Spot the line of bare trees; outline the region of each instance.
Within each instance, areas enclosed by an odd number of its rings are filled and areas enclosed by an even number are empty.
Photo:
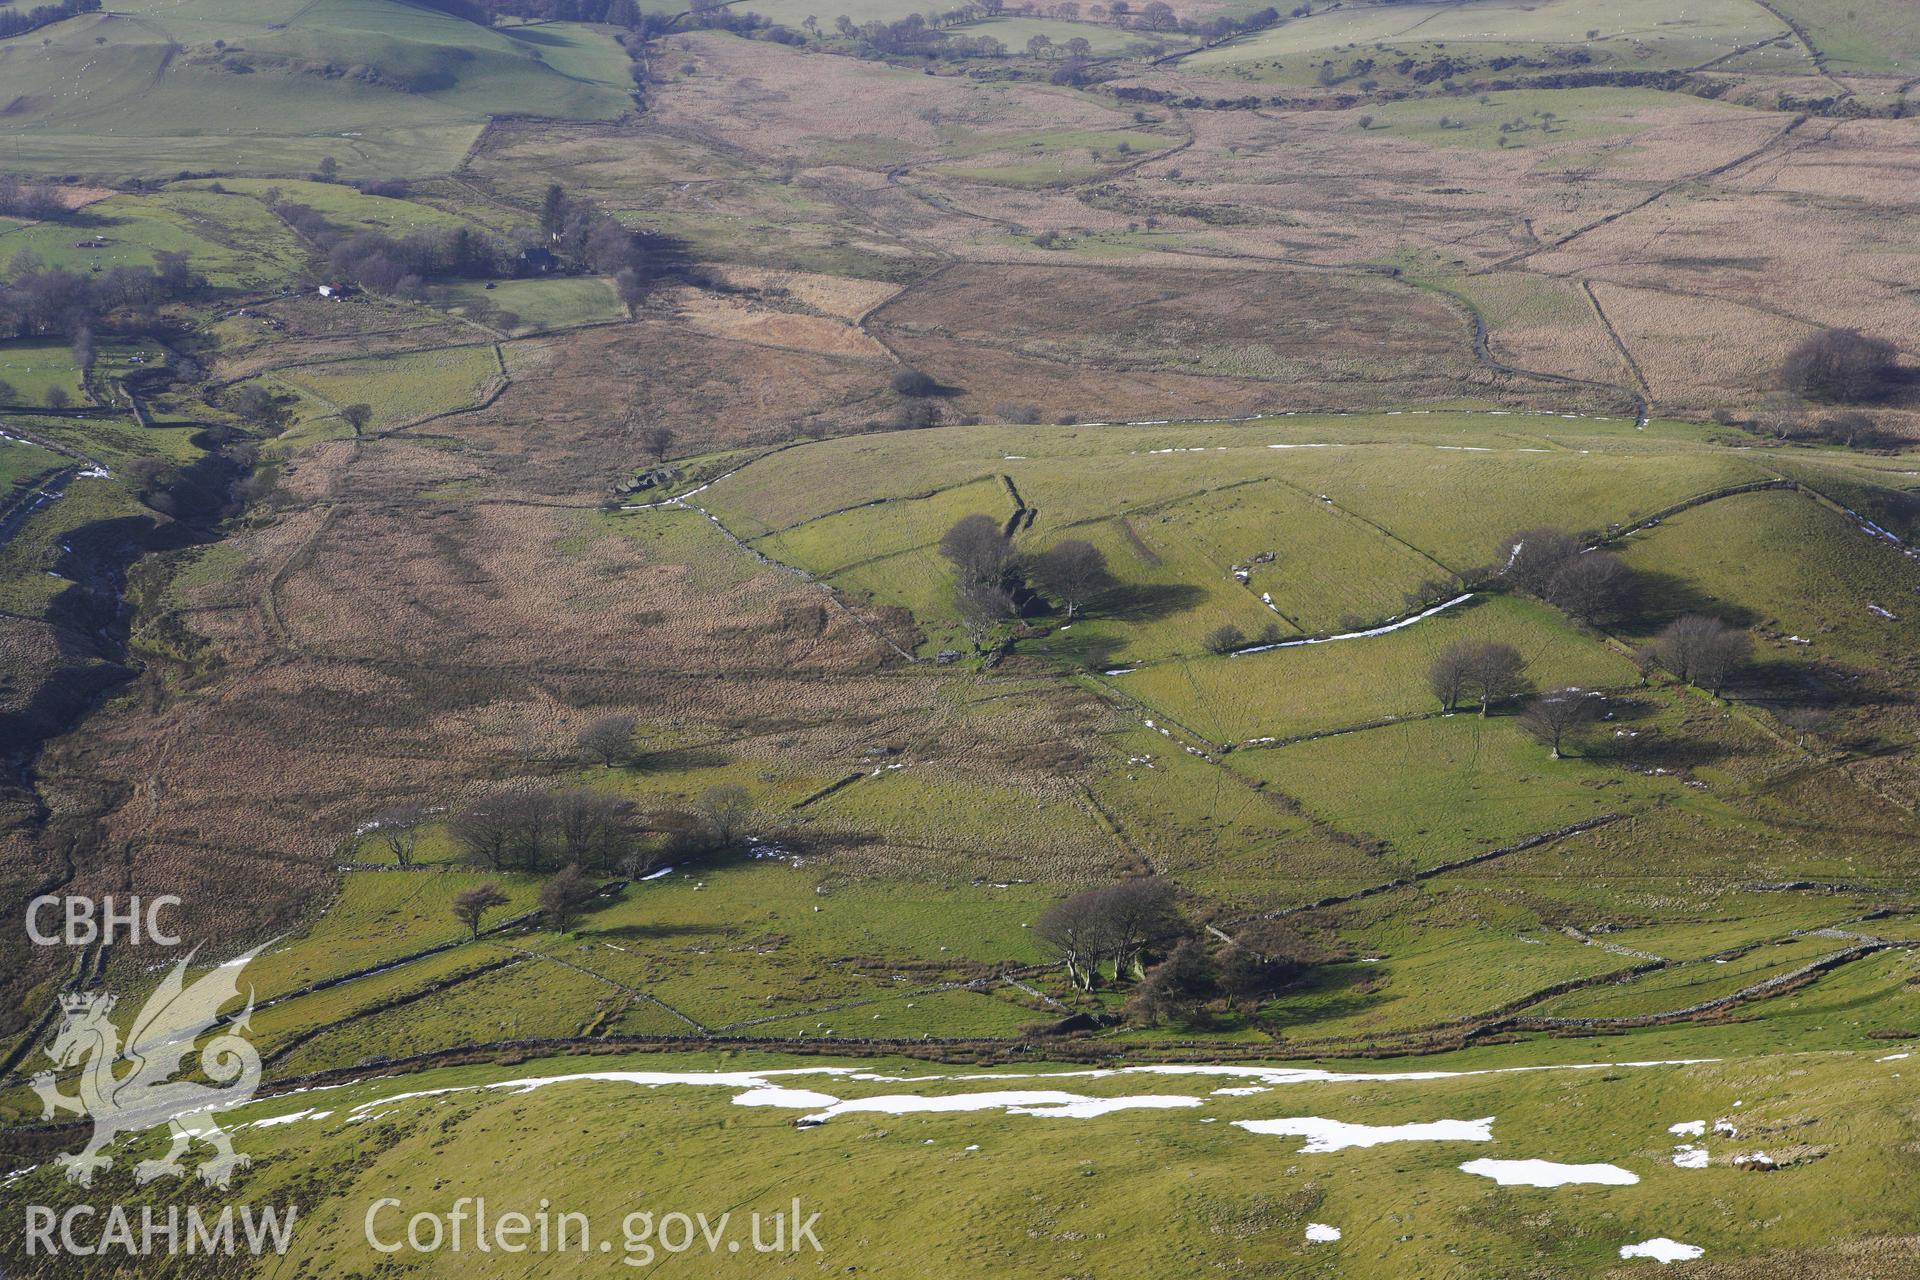
[[[757,812],[749,792],[732,783],[708,788],[689,808],[644,813],[623,797],[583,786],[560,791],[498,790],[457,811],[445,825],[459,855],[468,863],[490,871],[549,872],[569,866],[639,877],[663,862],[728,851],[741,845]],[[429,811],[411,805],[384,814],[374,829],[374,837],[403,866],[415,864],[420,830],[430,819]]]
[[[629,801],[584,787],[556,793],[537,791],[500,791],[486,796],[457,813],[449,824],[450,833],[463,856],[473,864],[495,871],[542,872],[572,864],[606,870],[619,869],[639,848],[635,809]]]

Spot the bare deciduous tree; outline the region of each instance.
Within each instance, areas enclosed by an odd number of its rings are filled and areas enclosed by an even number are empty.
[[[461,891],[453,900],[451,911],[457,921],[469,928],[471,938],[477,938],[484,918],[489,911],[508,904],[509,898],[496,884],[488,883]]]
[[[955,567],[963,587],[975,584],[997,584],[1009,575],[1014,559],[1013,549],[999,522],[983,513],[963,517],[944,533],[939,544],[941,552]]]
[[[1553,579],[1582,549],[1582,544],[1573,534],[1563,529],[1543,527],[1525,530],[1508,539],[1501,549],[1500,559],[1505,577],[1522,591],[1544,598]]]
[[[660,425],[643,428],[639,434],[640,445],[656,466],[661,465],[670,454],[677,435],[672,428]]]
[[[1429,688],[1439,701],[1442,711],[1455,711],[1466,694],[1469,644],[1457,643],[1443,650],[1432,662],[1428,676]]]
[[[494,870],[505,869],[513,839],[513,825],[510,813],[510,797],[502,794],[486,797],[461,811],[450,824],[455,842],[468,860]]]
[[[1204,646],[1210,653],[1223,656],[1243,647],[1247,641],[1246,635],[1239,627],[1232,624],[1223,624],[1208,632],[1203,639]]]
[[[548,928],[563,932],[570,928],[584,907],[593,897],[596,891],[594,884],[578,865],[570,864],[549,878],[542,886],[539,898],[541,912]]]
[[[376,819],[373,831],[379,841],[392,855],[397,865],[408,868],[413,865],[420,828],[426,816],[426,808],[414,802],[392,806]]]
[[[1123,881],[1100,892],[1100,899],[1108,915],[1109,945],[1116,977],[1138,976],[1140,954],[1148,947],[1167,940],[1185,928],[1177,906],[1174,885],[1157,877],[1146,877]]]
[[[630,819],[632,805],[620,798],[586,788],[578,788],[561,793],[556,799],[555,823],[560,837],[562,855],[569,863],[586,867],[610,868],[619,864],[631,840]]]
[[[1041,588],[1057,598],[1065,606],[1067,618],[1071,621],[1080,607],[1111,584],[1111,578],[1104,555],[1089,542],[1079,539],[1068,539],[1057,543],[1034,559],[1032,566],[1033,577]]]
[[[607,767],[626,764],[632,757],[633,747],[632,739],[636,721],[633,715],[621,713],[599,717],[578,733],[576,743],[582,755]]]
[[[749,793],[740,785],[726,784],[709,788],[699,799],[696,810],[705,833],[716,848],[736,845],[745,833],[747,823],[754,813],[754,807]]]
[[[1477,703],[1484,717],[1492,706],[1524,693],[1527,687],[1524,674],[1526,662],[1512,646],[1497,643],[1462,641],[1449,646],[1436,657],[1429,670],[1429,686],[1445,710],[1453,711],[1463,702]]]
[[[1098,967],[1102,960],[1112,961],[1116,980],[1139,976],[1140,957],[1147,948],[1169,942],[1187,928],[1179,912],[1173,884],[1155,877],[1141,877],[1077,894],[1048,908],[1033,925],[1036,936],[1066,967],[1069,979],[1086,991],[1098,981]]]
[[[1604,625],[1615,622],[1628,613],[1632,607],[1635,583],[1632,573],[1620,558],[1608,552],[1593,550],[1574,556],[1558,570],[1547,584],[1545,598],[1571,615],[1591,625]]]
[[[1040,944],[1063,963],[1069,982],[1084,990],[1091,991],[1097,980],[1098,959],[1108,948],[1106,914],[1099,901],[1099,890],[1074,895],[1047,908],[1034,924],[1032,931]]]
[[[1551,690],[1533,699],[1521,716],[1522,727],[1543,744],[1549,745],[1552,758],[1562,759],[1564,744],[1601,715],[1606,701],[1594,692],[1569,687]]]
[[[1487,716],[1493,705],[1508,701],[1526,692],[1528,685],[1525,677],[1526,661],[1513,646],[1495,642],[1472,644],[1467,660],[1466,687],[1468,692],[1479,704],[1481,717]]]

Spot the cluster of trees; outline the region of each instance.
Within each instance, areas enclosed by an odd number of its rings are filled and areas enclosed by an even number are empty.
[[[992,36],[948,29],[1010,14],[1052,17],[1064,21],[1092,21],[1156,32],[1177,31],[1211,40],[1266,27],[1279,19],[1277,9],[1265,8],[1241,18],[1218,16],[1203,22],[1180,19],[1166,0],[1151,0],[1136,7],[1130,0],[1082,6],[1074,0],[1059,3],[1010,5],[1001,0],[976,0],[955,8],[910,15],[893,22],[871,21],[860,25],[844,14],[834,20],[834,31],[869,56],[1006,57],[1008,46]],[[1024,49],[1029,56],[1045,59],[1065,57],[1080,65],[1093,52],[1090,40],[1075,36],[1056,44],[1048,35],[1035,35],[1028,40]],[[819,39],[823,34],[817,21],[811,18],[802,24],[806,34]]]
[[[1034,937],[1063,964],[1069,981],[1084,991],[1092,991],[1101,980],[1102,966],[1109,967],[1116,983],[1145,977],[1142,959],[1150,950],[1165,950],[1190,929],[1179,909],[1174,885],[1158,877],[1140,877],[1076,894],[1046,909],[1033,926]]]
[[[1675,620],[1662,630],[1650,644],[1635,655],[1643,676],[1657,666],[1673,673],[1680,679],[1717,697],[1732,676],[1752,659],[1751,636],[1719,619],[1708,615],[1690,614]]]
[[[961,615],[976,632],[1018,615],[1020,603],[1029,593],[1028,579],[1059,604],[1069,621],[1114,584],[1103,554],[1088,541],[1068,538],[1027,559],[1015,551],[1007,531],[990,516],[976,514],[959,520],[940,538],[939,549],[955,569],[955,592]]]
[[[0,284],[0,336],[61,336],[78,341],[81,335],[120,318],[134,331],[152,325],[158,305],[189,295],[203,284],[181,253],[163,252],[156,256],[156,266],[117,266],[96,275],[46,267],[30,253],[17,254],[9,268],[8,279]]]
[[[102,0],[58,0],[57,3],[39,5],[29,9],[14,7],[0,7],[0,40],[20,35],[83,13],[100,11]]]
[[[1501,559],[1503,576],[1518,589],[1553,604],[1589,625],[1604,626],[1626,618],[1637,603],[1635,576],[1615,554],[1590,548],[1575,535],[1561,528],[1535,528],[1518,533],[1503,544]]]
[[[1666,626],[1654,641],[1636,654],[1636,662],[1644,676],[1661,666],[1680,678],[1717,696],[1731,676],[1750,660],[1752,651],[1750,636],[1719,619],[1703,615],[1687,615]],[[1550,749],[1553,759],[1562,758],[1563,750],[1588,727],[1607,713],[1607,699],[1597,691],[1562,686],[1531,699],[1521,715],[1521,727]]]
[[[557,793],[506,791],[490,794],[456,814],[449,826],[454,839],[466,859],[489,870],[550,871],[569,864],[608,870],[644,870],[640,864],[625,866],[638,848],[635,810],[630,803],[591,789],[579,788]]]
[[[1898,384],[1897,347],[1887,340],[1863,334],[1855,329],[1829,328],[1804,339],[1789,352],[1782,366],[1782,381],[1790,391],[1809,400],[1831,403],[1860,403],[1881,400],[1891,394]]]
[[[569,194],[560,184],[550,184],[544,192],[537,227],[561,263],[572,270],[593,272],[614,277],[624,302],[630,306],[638,300],[644,286],[646,263],[640,240],[613,216],[588,199]]]
[[[1166,1021],[1195,1026],[1211,1022],[1215,1007],[1248,1011],[1294,985],[1314,966],[1339,957],[1332,948],[1271,921],[1230,944],[1214,947],[1198,934],[1184,936],[1162,962],[1149,969],[1129,997],[1127,1008],[1132,1020],[1152,1026]]]
[[[537,274],[551,269],[612,275],[623,299],[631,307],[645,292],[645,256],[638,237],[590,201],[574,198],[555,184],[545,194],[537,228],[525,228],[505,238],[468,226],[415,232],[399,238],[368,230],[351,231],[338,228],[314,207],[267,193],[273,211],[327,255],[331,275],[375,292],[421,298],[430,282],[453,279],[485,279]]]
[[[1070,983],[1088,993],[1105,984],[1130,988],[1127,1006],[1130,1018],[1151,1025],[1164,1021],[1195,1022],[1218,1001],[1230,1006],[1255,1004],[1288,987],[1311,965],[1333,958],[1329,950],[1272,923],[1239,941],[1214,949],[1183,915],[1174,885],[1149,875],[1078,893],[1047,908],[1033,925],[1034,936],[1063,966]]]
[[[631,802],[585,787],[556,792],[498,790],[456,813],[447,826],[463,859],[492,871],[546,872],[570,866],[637,877],[652,869],[664,856],[676,860],[728,850],[741,844],[756,810],[746,789],[726,784],[706,790],[689,810],[641,815]],[[383,815],[374,833],[402,865],[412,865],[415,835],[426,816],[422,810],[408,808]]]
[[[14,175],[0,174],[0,215],[37,220],[58,217],[66,212],[66,207],[53,184],[24,182]]]

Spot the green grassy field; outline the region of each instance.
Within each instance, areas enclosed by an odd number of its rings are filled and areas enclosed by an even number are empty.
[[[149,197],[117,196],[89,206],[80,220],[31,224],[0,234],[0,255],[8,259],[27,253],[49,266],[78,271],[102,270],[122,265],[151,266],[160,251],[181,253],[217,288],[260,289],[288,283],[307,259],[307,252],[289,229],[255,200],[201,190],[174,189]]]
[[[464,281],[449,287],[450,306],[458,314],[472,316],[474,304],[483,300],[498,312],[509,312],[520,321],[510,329],[515,336],[624,319],[626,312],[611,281],[598,277],[560,277],[503,281],[490,285]],[[486,323],[498,325],[498,317],[490,312]]]
[[[113,177],[168,176],[183,168],[289,176],[306,174],[326,155],[334,155],[348,176],[413,176],[451,171],[491,114],[512,111],[563,119],[613,119],[629,107],[624,55],[604,33],[565,24],[495,31],[428,8],[385,0],[320,0],[316,3],[239,6],[220,0],[144,0],[0,44],[0,73],[14,99],[1,131],[12,164]]]
[[[0,437],[0,495],[11,497],[14,491],[49,473],[71,464],[71,460],[27,441],[11,437]]]
[[[57,390],[65,394],[72,406],[84,406],[90,403],[83,387],[80,370],[74,362],[70,345],[64,342],[15,339],[0,343],[0,378],[14,390],[0,399],[16,405],[43,405],[49,391]]]
[[[375,409],[369,428],[381,429],[478,403],[490,382],[501,375],[494,347],[484,345],[338,361],[325,364],[298,366],[276,372],[273,378],[334,408],[364,402]]]
[[[1656,0],[1612,0],[1601,8],[1575,0],[1552,0],[1541,4],[1495,0],[1437,10],[1427,6],[1349,5],[1329,7],[1186,59],[1189,67],[1296,85],[1314,84],[1326,63],[1347,83],[1407,84],[1409,76],[1397,68],[1403,58],[1425,67],[1445,58],[1478,62],[1496,58],[1527,59],[1570,47],[1582,50],[1591,66],[1676,68],[1694,66],[1788,31],[1762,7],[1739,0],[1706,0],[1680,13]]]
[[[1920,38],[1897,8],[1858,4],[1848,0],[1780,0],[1778,7],[1806,27],[1814,47],[1837,72],[1879,72],[1900,71],[1905,75],[1920,55]]]
[[[1629,540],[1626,560],[1657,584],[1649,626],[1683,611],[1701,598],[1711,598],[1720,612],[1770,636],[1769,659],[1797,663],[1817,654],[1871,670],[1906,663],[1913,654],[1920,614],[1912,605],[1920,588],[1920,565],[1834,511],[1793,492],[1763,492],[1732,498],[1681,514]]]
[[[1422,714],[1437,709],[1425,679],[1433,657],[1453,642],[1497,639],[1518,649],[1527,660],[1529,677],[1539,686],[1616,687],[1632,683],[1635,675],[1625,658],[1574,630],[1544,606],[1512,598],[1497,597],[1459,607],[1392,634],[1221,657],[1174,658],[1111,677],[1115,689],[1218,744],[1288,737],[1364,724],[1384,717]]]
[[[1165,1275],[1218,1266],[1310,1275],[1399,1276],[1449,1266],[1487,1275],[1534,1267],[1564,1273],[1617,1263],[1620,1248],[1659,1235],[1695,1244],[1720,1261],[1772,1250],[1817,1249],[1834,1235],[1901,1232],[1911,1155],[1880,1140],[1886,1126],[1904,1131],[1901,1072],[1869,1051],[1815,1053],[1785,1063],[1744,1055],[1737,1032],[1693,1032],[1664,1056],[1710,1059],[1688,1064],[1507,1071],[1612,1060],[1606,1042],[1503,1047],[1421,1063],[1431,1078],[1397,1079],[1370,1063],[1331,1078],[1160,1074],[1093,1077],[1038,1068],[971,1073],[904,1060],[789,1059],[753,1054],[603,1056],[453,1068],[404,1079],[366,1081],[257,1104],[238,1119],[294,1118],[244,1131],[246,1195],[256,1205],[298,1196],[302,1210],[291,1264],[340,1272],[379,1264],[403,1274],[434,1270],[433,1254],[375,1254],[365,1235],[366,1207],[383,1194],[400,1199],[375,1221],[378,1239],[403,1238],[408,1213],[447,1214],[457,1196],[486,1196],[490,1212],[577,1213],[563,1266],[595,1254],[719,1276],[765,1272],[769,1257],[725,1249],[724,1209],[744,1242],[749,1213],[788,1210],[797,1195],[821,1245],[788,1264],[919,1276],[923,1257],[968,1256],[974,1275],[1030,1275],[1033,1265]],[[852,1112],[805,1131],[788,1123],[804,1106],[739,1105],[759,1083],[845,1100],[891,1095],[956,1097],[998,1089],[1101,1099],[1148,1096],[1187,1104],[1067,1120],[990,1109],[900,1116]],[[1304,1139],[1243,1130],[1234,1121],[1309,1115],[1378,1126],[1491,1116],[1487,1141],[1426,1141],[1303,1154]],[[1504,1187],[1457,1167],[1480,1158],[1615,1164],[1635,1177],[1630,1186]],[[1707,1168],[1675,1167],[1672,1124],[1730,1117],[1742,1136],[1709,1135]],[[1740,1172],[1730,1157],[1761,1144],[1825,1155],[1768,1178]],[[722,1244],[679,1257],[660,1246],[680,1239],[665,1214],[706,1212]],[[520,1274],[528,1255],[463,1254],[468,1274]],[[63,1205],[79,1194],[42,1169],[26,1185],[47,1204]],[[1336,1226],[1337,1243],[1309,1243],[1308,1223]],[[1009,1224],[1021,1224],[1017,1257],[1005,1242]]]

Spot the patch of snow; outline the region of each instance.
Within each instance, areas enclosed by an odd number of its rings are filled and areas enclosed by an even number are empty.
[[[1601,1163],[1567,1164],[1537,1159],[1507,1160],[1482,1158],[1460,1164],[1461,1171],[1489,1178],[1500,1184],[1509,1186],[1554,1187],[1565,1185],[1635,1185],[1639,1176],[1613,1165]]]
[[[1623,1259],[1650,1259],[1664,1264],[1698,1258],[1703,1255],[1704,1249],[1698,1246],[1681,1243],[1665,1237],[1656,1237],[1636,1244],[1621,1246],[1619,1256]]]
[[[1445,1120],[1382,1126],[1356,1124],[1314,1117],[1235,1121],[1233,1125],[1254,1133],[1300,1136],[1309,1139],[1299,1150],[1302,1154],[1332,1152],[1354,1147],[1367,1148],[1388,1143],[1411,1141],[1490,1141],[1493,1116],[1472,1120]]]
[[[1305,1231],[1305,1239],[1312,1243],[1319,1243],[1338,1242],[1342,1237],[1341,1229],[1326,1224],[1316,1223],[1309,1223]]]
[[[1668,1132],[1677,1136],[1690,1137],[1699,1137],[1704,1135],[1706,1128],[1706,1122],[1702,1120],[1675,1123],[1669,1127]]]
[[[732,1099],[733,1105],[785,1107],[802,1109],[832,1107],[841,1101],[835,1096],[809,1090],[775,1086],[762,1086],[737,1095]]]
[[[325,1119],[334,1113],[330,1110],[318,1110],[309,1109],[253,1121],[250,1127],[257,1128],[270,1127],[287,1124],[306,1119]]]
[[[1684,1144],[1676,1147],[1672,1160],[1675,1167],[1690,1169],[1707,1168],[1709,1159],[1706,1148],[1690,1144]]]
[[[1279,649],[1374,637],[1391,633],[1413,625],[1418,622],[1473,599],[1474,593],[1469,592],[1397,621],[1361,631],[1324,636],[1288,640],[1236,650],[1230,656],[1241,656]]]
[[[1001,1109],[1010,1114],[1057,1118],[1091,1118],[1122,1110],[1184,1108],[1204,1105],[1199,1098],[1163,1095],[1146,1095],[1112,1098],[1099,1098],[1053,1090],[1028,1090],[1020,1091],[989,1091],[952,1095],[893,1094],[843,1100],[802,1118],[801,1123],[814,1126],[840,1114],[874,1112],[892,1115],[969,1112]]]
[[[1875,1060],[1881,1062],[1895,1061],[1907,1059],[1911,1055],[1907,1052],[1897,1052]]]

